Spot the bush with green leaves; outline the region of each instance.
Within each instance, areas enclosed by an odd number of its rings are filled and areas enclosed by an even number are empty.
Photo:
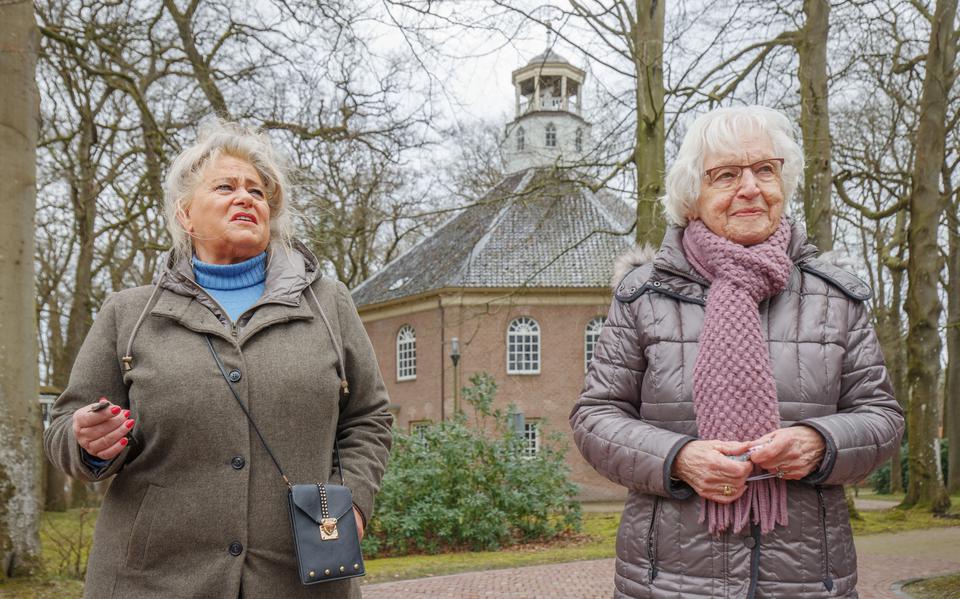
[[[581,516],[579,503],[573,498],[577,488],[569,481],[560,434],[554,434],[542,439],[536,455],[527,455],[525,439],[509,426],[517,410],[512,405],[506,412],[492,408],[497,386],[492,376],[482,373],[470,378],[472,386],[463,389],[463,400],[472,407],[473,419],[459,413],[451,420],[430,425],[412,436],[396,430],[388,469],[377,497],[377,509],[364,537],[364,551],[369,557],[455,550],[491,550],[517,543],[553,538],[562,533],[580,530]]]

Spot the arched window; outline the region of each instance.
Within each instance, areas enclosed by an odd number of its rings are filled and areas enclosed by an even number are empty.
[[[545,143],[546,147],[556,147],[557,143],[557,133],[555,125],[551,123],[546,124]]]
[[[585,331],[585,344],[584,365],[586,371],[593,358],[595,348],[599,338],[603,326],[604,318],[598,316],[590,321],[587,325]]]
[[[516,140],[517,150],[520,151],[524,150],[525,144],[525,132],[523,127],[519,127],[517,130]]]
[[[397,380],[400,381],[412,380],[416,379],[416,339],[414,329],[409,325],[405,325],[398,331],[396,344],[397,352]]]
[[[577,153],[582,152],[583,140],[583,132],[581,128],[577,128],[575,134],[575,149]]]
[[[512,320],[508,326],[507,345],[507,368],[508,374],[540,374],[540,328],[537,322],[525,316]]]

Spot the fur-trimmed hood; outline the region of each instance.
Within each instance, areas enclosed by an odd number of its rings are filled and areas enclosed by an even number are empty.
[[[636,268],[645,264],[652,262],[656,254],[657,250],[650,244],[646,243],[639,246],[634,246],[630,248],[615,259],[613,274],[610,285],[615,292],[619,284],[626,275]]]

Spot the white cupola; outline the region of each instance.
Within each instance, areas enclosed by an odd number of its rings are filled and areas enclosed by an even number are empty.
[[[515,118],[507,126],[505,151],[507,172],[515,172],[529,168],[572,164],[581,160],[589,143],[590,125],[581,116],[584,80],[587,74],[548,47],[548,49],[532,59],[524,66],[512,72],[512,80],[515,90]]]

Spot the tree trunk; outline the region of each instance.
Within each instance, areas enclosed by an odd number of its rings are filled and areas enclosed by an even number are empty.
[[[35,565],[39,552],[39,525],[42,506],[42,455],[38,395],[37,344],[35,314],[34,251],[34,222],[36,191],[36,150],[39,122],[39,102],[35,76],[38,47],[38,36],[31,1],[0,3],[0,84],[4,97],[0,105],[0,178],[7,188],[2,196],[3,216],[0,220],[0,410],[4,416],[0,420],[0,580],[27,573]]]
[[[945,512],[950,503],[939,468],[939,413],[938,398],[941,345],[938,328],[941,309],[938,287],[941,260],[938,244],[938,226],[944,203],[939,186],[940,170],[944,160],[946,131],[946,110],[951,85],[955,49],[953,37],[957,0],[938,0],[932,23],[915,145],[916,151],[913,169],[913,186],[910,202],[908,288],[906,307],[909,323],[907,342],[907,371],[910,402],[908,415],[910,476],[904,505],[929,508],[936,512]]]
[[[804,0],[805,24],[796,47],[799,58],[799,78],[801,102],[801,114],[800,121],[805,159],[803,201],[806,228],[810,241],[823,251],[833,250],[831,195],[832,184],[831,163],[831,140],[829,126],[827,66],[827,48],[829,25],[830,5],[827,0]]]
[[[65,344],[56,363],[52,384],[59,389],[66,388],[72,366],[93,320],[93,266],[95,250],[95,228],[97,216],[97,202],[99,191],[96,181],[96,166],[92,153],[95,123],[92,114],[81,111],[79,143],[75,179],[72,183],[71,192],[74,216],[74,225],[78,247],[77,262],[74,270],[72,299],[69,311]],[[97,398],[90,398],[91,402]]]
[[[949,239],[948,250],[947,325],[946,329],[947,347],[947,363],[945,401],[945,434],[950,443],[948,449],[948,476],[946,484],[948,493],[960,493],[960,217],[956,214],[960,206],[960,193],[957,200],[947,218]]]
[[[900,265],[905,257],[904,252],[904,244],[900,244],[900,248],[895,267],[889,267],[891,279],[891,301],[888,310],[889,318],[888,326],[890,335],[884,353],[895,396],[905,412],[909,412],[909,390],[906,380],[906,353],[903,341],[903,284],[904,270]],[[891,474],[890,491],[895,494],[904,493],[903,469],[899,449],[891,459]],[[906,214],[903,210],[897,213],[895,235],[899,238],[905,238]]]
[[[635,0],[636,21],[633,25],[634,56],[636,73],[636,102],[637,106],[636,145],[634,154],[637,182],[637,222],[636,237],[638,244],[647,243],[658,248],[665,232],[665,222],[660,210],[659,199],[663,192],[665,169],[665,139],[663,71],[664,2],[660,0]]]

